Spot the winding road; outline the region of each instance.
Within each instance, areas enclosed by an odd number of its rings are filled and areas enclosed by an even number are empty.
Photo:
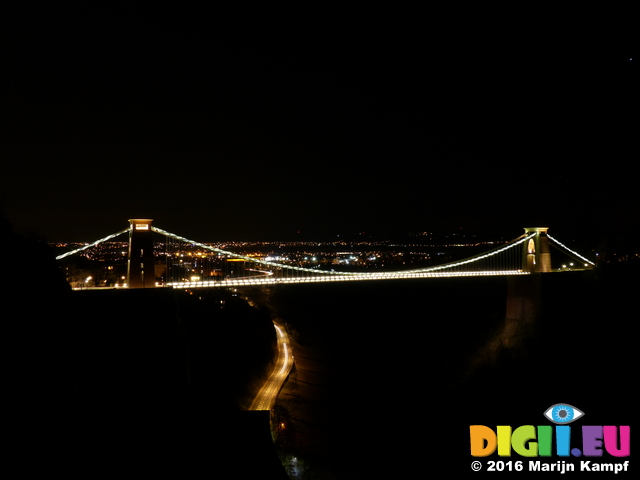
[[[289,338],[286,330],[274,322],[274,326],[277,334],[277,343],[278,357],[274,369],[269,378],[262,387],[251,404],[248,410],[270,410],[273,406],[282,385],[292,368],[294,359]]]

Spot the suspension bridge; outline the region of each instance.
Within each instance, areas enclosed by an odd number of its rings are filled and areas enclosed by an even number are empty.
[[[55,259],[60,260],[110,242],[122,235],[128,234],[128,250],[121,252],[122,257],[126,256],[126,275],[122,275],[121,286],[127,288],[155,288],[159,286],[174,288],[233,287],[241,286],[298,283],[356,281],[474,276],[486,276],[527,275],[534,273],[559,271],[551,267],[551,246],[577,262],[575,269],[587,269],[595,267],[595,263],[572,250],[548,234],[548,227],[525,228],[523,234],[513,240],[487,251],[468,258],[428,267],[398,270],[370,271],[341,271],[313,268],[285,261],[275,261],[268,257],[258,257],[230,251],[175,234],[152,225],[153,219],[130,219],[128,227],[84,246],[58,255]],[[153,238],[154,233],[164,238],[164,251],[159,251]]]

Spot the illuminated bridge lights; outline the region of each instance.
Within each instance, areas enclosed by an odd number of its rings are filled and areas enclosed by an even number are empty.
[[[168,280],[161,286],[176,288],[231,287],[246,285],[260,285],[338,281],[352,281],[419,278],[522,275],[531,273],[522,269],[521,250],[515,248],[537,235],[538,231],[528,232],[514,240],[483,254],[465,259],[431,267],[400,271],[348,272],[329,270],[318,270],[317,266],[310,268],[272,261],[286,259],[268,255],[262,259],[255,256],[239,254],[188,239],[151,225],[151,231],[167,237],[167,246],[170,238],[179,241],[170,243],[174,248],[182,243],[197,248],[196,252],[188,252],[186,256],[194,260],[209,258],[216,258],[226,263],[246,262],[255,268],[241,267],[237,273],[243,276],[234,278],[225,275],[221,272],[215,280],[204,274],[203,268],[210,269],[215,267],[198,265],[196,269],[189,269],[180,274],[182,280]],[[130,230],[131,227],[55,258],[60,259],[107,241]],[[550,239],[575,256],[586,262],[585,266],[594,264],[549,236]],[[184,257],[183,253],[165,253],[165,256]],[[257,276],[244,276],[241,271],[257,272]],[[347,254],[354,256],[354,252],[339,252]]]
[[[226,287],[301,283],[331,282],[352,281],[415,278],[432,278],[486,276],[527,275],[531,273],[518,270],[511,270],[509,271],[485,271],[463,272],[436,272],[406,273],[398,272],[376,273],[369,274],[365,273],[350,275],[338,274],[334,276],[316,276],[283,278],[261,277],[234,279],[226,279],[218,281],[178,282],[167,283],[166,287],[179,288],[222,287]]]
[[[587,259],[576,252],[570,249],[564,245],[556,239],[547,234],[547,237],[551,240],[557,244],[582,260],[595,267],[595,263]]]
[[[129,228],[128,228],[103,238],[77,249],[60,255],[56,257],[56,261],[66,257],[84,250],[97,245],[104,242],[116,237],[129,231]]]
[[[156,232],[190,244],[196,246],[221,254],[236,258],[274,267],[300,272],[309,272],[314,274],[352,276],[357,276],[359,280],[372,275],[376,278],[375,275],[380,275],[380,273],[345,272],[327,271],[320,271],[308,268],[281,264],[265,260],[261,260],[251,257],[227,251],[201,243],[193,241],[152,226],[152,230]],[[453,268],[468,264],[497,255],[522,243],[536,235],[535,232],[523,236],[512,243],[506,246],[498,248],[488,253],[457,262],[422,269],[400,272],[384,272],[381,274],[401,274],[402,277],[394,276],[390,278],[405,278],[406,275],[412,273],[424,273]],[[477,271],[472,273],[478,275]]]

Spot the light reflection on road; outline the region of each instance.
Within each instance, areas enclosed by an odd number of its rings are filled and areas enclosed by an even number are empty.
[[[270,410],[275,403],[276,399],[281,387],[289,373],[293,365],[294,358],[290,346],[290,341],[287,333],[284,329],[274,322],[274,326],[277,334],[277,345],[278,357],[274,369],[269,378],[262,387],[249,408],[249,410]]]

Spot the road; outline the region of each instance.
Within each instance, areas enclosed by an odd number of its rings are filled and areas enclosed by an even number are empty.
[[[273,406],[282,385],[292,368],[294,359],[288,335],[284,328],[274,323],[277,335],[277,343],[278,357],[274,369],[269,378],[262,387],[249,408],[249,410],[270,410]]]

